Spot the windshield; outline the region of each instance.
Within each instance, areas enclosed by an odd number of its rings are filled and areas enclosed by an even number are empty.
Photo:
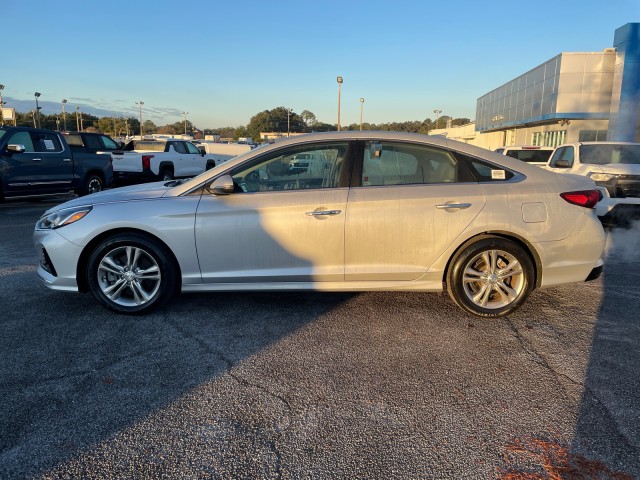
[[[590,145],[580,145],[580,162],[584,164],[593,164],[597,165],[614,164],[640,164],[640,144],[623,145],[613,144],[594,144]]]
[[[1,129],[0,130],[0,139],[5,135],[6,131]]]

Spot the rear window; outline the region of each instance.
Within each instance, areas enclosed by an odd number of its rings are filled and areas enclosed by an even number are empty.
[[[584,164],[593,164],[597,165],[614,164],[640,164],[640,144],[626,145],[597,144],[599,145],[580,145],[580,162]]]
[[[526,162],[541,162],[546,163],[550,157],[553,150],[507,150],[506,155],[513,158]]]
[[[78,135],[70,135],[66,134],[68,135],[64,135],[64,137],[68,145],[73,146],[83,146],[82,138]]]
[[[141,141],[133,141],[133,147],[128,150],[140,151],[144,151],[165,152],[165,142]]]

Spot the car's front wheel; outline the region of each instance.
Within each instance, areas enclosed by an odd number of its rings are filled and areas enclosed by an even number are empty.
[[[463,246],[455,255],[448,270],[446,282],[449,295],[461,308],[473,314],[485,317],[500,317],[512,313],[525,301],[533,288],[535,281],[535,273],[532,261],[527,251],[520,245],[510,240],[492,236],[483,236]]]
[[[164,245],[153,238],[135,234],[126,234],[108,238],[99,244],[90,255],[88,265],[88,282],[91,292],[101,304],[118,313],[133,314],[145,313],[162,305],[172,297],[176,290],[176,280],[178,273],[174,260]]]

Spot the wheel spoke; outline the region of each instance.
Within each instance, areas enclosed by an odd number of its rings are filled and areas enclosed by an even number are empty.
[[[158,267],[159,266],[155,265],[145,270],[140,270],[136,271],[136,274],[139,279],[146,280],[160,280],[160,272]]]
[[[484,276],[484,272],[481,272],[471,267],[467,267],[469,268],[465,269],[463,278],[463,282],[468,283],[473,283],[477,282]]]
[[[114,274],[118,276],[122,275],[123,271],[123,267],[115,263],[111,257],[104,257],[101,261],[99,266],[99,270],[103,270]]]
[[[491,289],[488,284],[482,284],[482,286],[480,290],[477,294],[473,296],[473,301],[477,304],[482,306],[486,306],[489,297],[491,293]]]
[[[518,293],[502,281],[496,284],[496,291],[505,299],[507,303],[512,303],[517,297]]]
[[[143,289],[140,283],[136,280],[131,282],[131,289],[134,295],[135,302],[139,305],[147,302],[150,298],[149,294]]]
[[[519,262],[514,259],[504,268],[500,269],[496,272],[498,278],[502,279],[514,276],[522,273],[523,271],[521,266]]]
[[[123,290],[127,287],[127,282],[123,279],[118,279],[114,284],[108,287],[103,290],[106,296],[115,301],[119,299],[121,295]]]

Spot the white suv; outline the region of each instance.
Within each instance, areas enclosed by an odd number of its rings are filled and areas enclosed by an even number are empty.
[[[550,156],[554,149],[552,147],[540,146],[504,146],[495,150],[495,152],[532,164],[542,166],[546,165]]]
[[[576,174],[589,177],[594,180],[601,194],[601,198],[596,207],[597,213],[603,223],[609,225],[629,226],[632,221],[640,219],[640,143],[610,142],[578,142],[557,147],[551,157],[548,164],[545,168],[558,173]]]

